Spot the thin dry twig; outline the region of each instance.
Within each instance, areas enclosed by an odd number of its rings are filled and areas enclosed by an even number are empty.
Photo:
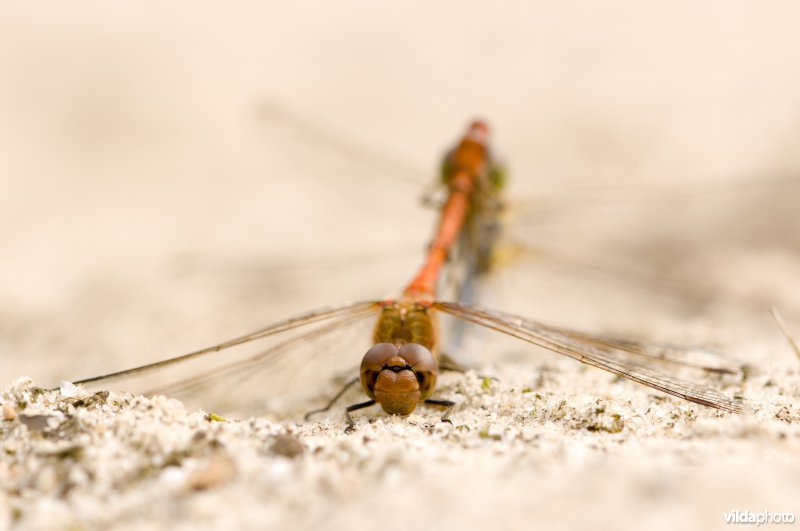
[[[788,327],[782,318],[777,308],[772,306],[771,313],[773,318],[777,324],[783,334],[793,349],[799,360],[800,360],[800,345],[795,339],[792,335]]]

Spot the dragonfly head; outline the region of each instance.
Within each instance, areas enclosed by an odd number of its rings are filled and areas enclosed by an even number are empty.
[[[399,346],[389,343],[379,343],[369,349],[362,361],[360,371],[360,379],[363,390],[372,399],[378,402],[385,411],[390,414],[407,415],[413,411],[418,403],[428,398],[435,388],[438,365],[431,351],[419,344],[409,343]]]
[[[477,118],[470,125],[467,132],[466,138],[482,145],[487,145],[489,133],[489,128],[486,122]]]

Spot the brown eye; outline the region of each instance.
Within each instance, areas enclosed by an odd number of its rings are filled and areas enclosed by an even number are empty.
[[[382,368],[394,357],[398,356],[398,350],[396,346],[389,343],[379,343],[370,348],[363,357],[360,369],[360,379],[362,388],[367,395],[374,400],[374,393],[375,383]]]
[[[432,353],[425,347],[416,343],[403,344],[397,351],[397,355],[401,357],[416,371],[432,371],[434,372],[438,370],[438,365]]]
[[[366,369],[375,370],[379,370],[388,363],[390,359],[398,355],[398,349],[395,345],[388,343],[378,343],[369,349],[362,359],[361,368],[362,371]]]
[[[410,343],[401,346],[398,350],[398,355],[402,357],[411,367],[414,372],[419,385],[422,400],[426,399],[433,392],[436,382],[438,367],[437,361],[430,350],[419,344]]]

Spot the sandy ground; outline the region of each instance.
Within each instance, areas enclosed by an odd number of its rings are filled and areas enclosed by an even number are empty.
[[[366,1],[291,7],[277,4],[195,5],[84,4],[83,12],[60,5],[0,7],[0,374],[3,378],[0,468],[0,524],[25,528],[319,528],[415,527],[612,529],[725,528],[724,512],[798,513],[800,363],[768,314],[770,305],[781,309],[790,327],[800,335],[800,230],[795,206],[800,203],[800,107],[795,3],[677,2],[658,9],[621,0],[594,7],[561,2],[404,4],[393,11]],[[394,294],[417,266],[435,215],[418,204],[442,152],[476,114],[493,124],[496,145],[511,169],[508,267],[481,295],[487,306],[556,324],[644,340],[710,345],[752,368],[745,377],[706,380],[749,404],[746,414],[731,415],[675,400],[544,352],[477,332],[459,356],[498,380],[487,384],[474,373],[444,375],[440,393],[459,402],[450,424],[436,422],[438,413],[424,407],[406,420],[364,411],[353,434],[345,434],[340,410],[305,423],[299,414],[325,400],[358,363],[368,337],[347,335],[306,346],[279,374],[270,365],[248,380],[222,381],[213,390],[144,398],[142,383],[42,392],[41,388],[190,351],[317,307]]]

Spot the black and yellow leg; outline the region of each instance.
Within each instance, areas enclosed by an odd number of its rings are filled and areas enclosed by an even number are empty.
[[[351,432],[354,428],[355,423],[350,414],[351,412],[366,408],[376,404],[376,400],[369,400],[364,402],[351,405],[346,408],[345,412],[345,416],[348,426],[345,430],[346,434],[347,433]]]
[[[448,418],[453,409],[456,404],[455,402],[448,400],[443,400],[427,399],[424,403],[431,405],[441,406],[446,408],[445,412],[440,419],[441,422],[446,422],[452,424],[452,421]]]

